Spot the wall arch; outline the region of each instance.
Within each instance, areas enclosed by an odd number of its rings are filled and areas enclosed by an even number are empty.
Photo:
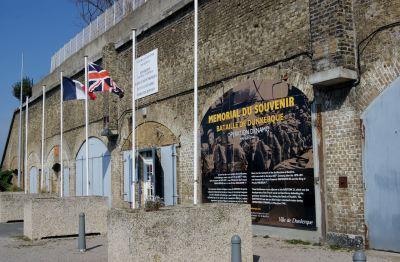
[[[136,126],[136,145],[140,148],[150,148],[154,146],[160,146],[158,147],[169,145],[176,144],[180,143],[176,137],[172,132],[172,131],[165,126],[157,122],[151,121],[147,122],[143,122]],[[121,151],[131,150],[132,137],[131,139],[132,132],[130,132],[127,138],[123,142],[121,146]]]
[[[45,160],[43,176],[43,186],[42,190],[53,193],[60,193],[60,172],[54,172],[53,167],[56,163],[60,164],[60,148],[57,144],[52,146],[45,156]],[[68,152],[68,150],[63,144],[63,162],[64,172],[68,171],[71,167],[71,163]]]
[[[31,152],[28,157],[28,170],[33,166],[35,166],[39,168],[41,168],[40,166],[41,162],[39,157],[37,153],[35,152]]]
[[[386,60],[380,59],[376,61],[369,65],[369,69],[362,75],[359,86],[357,86],[354,92],[356,98],[357,104],[356,102],[357,109],[362,113],[373,101],[377,97],[400,76],[400,55],[396,51],[393,56]]]

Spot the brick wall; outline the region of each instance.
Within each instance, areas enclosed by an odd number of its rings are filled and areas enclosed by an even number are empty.
[[[317,71],[322,71],[333,68],[333,67],[342,66],[349,69],[355,69],[355,52],[354,45],[355,41],[353,15],[353,11],[352,0],[309,0],[310,8],[311,41],[314,55],[313,68]]]
[[[399,27],[379,33],[370,43],[360,56],[362,77],[359,85],[336,86],[333,90],[312,88],[308,82],[308,76],[314,72],[340,66],[356,70],[356,44],[378,27],[396,21],[400,13],[399,1],[357,0],[324,1],[262,0],[243,1],[237,0],[210,0],[201,2],[199,18],[199,59],[199,81],[200,85],[199,100],[200,119],[210,105],[220,96],[239,82],[249,78],[262,79],[278,79],[287,73],[290,83],[297,87],[322,108],[323,155],[319,156],[323,165],[326,193],[325,198],[328,239],[335,243],[350,244],[346,235],[364,236],[364,221],[362,175],[362,142],[359,116],[365,108],[391,81],[399,76]],[[178,159],[178,190],[181,203],[191,203],[193,188],[193,91],[193,10],[191,6],[186,6],[138,36],[137,53],[138,57],[158,47],[159,92],[138,101],[138,108],[147,107],[146,119],[137,112],[137,125],[147,122],[154,122],[170,130],[179,142]],[[90,136],[100,137],[107,145],[112,155],[112,171],[113,203],[117,206],[127,206],[122,200],[122,156],[123,144],[130,135],[129,122],[131,115],[131,43],[129,41],[115,51],[113,43],[104,46],[101,62],[118,84],[127,93],[121,101],[116,95],[98,95],[98,100],[90,102]],[[75,185],[75,157],[84,140],[84,101],[70,101],[64,105],[65,151],[71,170],[70,188],[73,194]],[[46,104],[46,157],[54,146],[59,144],[59,89],[48,93]],[[31,112],[29,148],[40,156],[41,100],[32,104]],[[18,113],[16,113],[3,165],[3,169],[16,168],[18,128]],[[117,130],[120,136],[114,145],[101,136],[103,115],[110,115],[110,128]],[[337,187],[340,175],[348,178],[348,189]],[[82,71],[75,76],[82,81]],[[311,60],[309,51],[313,52]]]

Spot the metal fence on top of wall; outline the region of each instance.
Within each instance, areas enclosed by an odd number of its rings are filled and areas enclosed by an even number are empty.
[[[53,72],[55,68],[59,66],[68,58],[94,39],[101,35],[105,32],[110,28],[120,21],[128,14],[140,6],[148,0],[117,0],[113,5],[100,15],[79,33],[54,54],[51,59],[51,67],[50,72]]]

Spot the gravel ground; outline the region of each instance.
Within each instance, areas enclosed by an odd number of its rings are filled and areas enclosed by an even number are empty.
[[[30,241],[23,238],[23,223],[13,223],[11,224],[0,224],[0,262],[107,262],[107,239],[103,236],[93,236],[87,237],[87,252],[81,254],[77,249],[77,238],[68,238],[48,239],[36,241]],[[318,246],[299,244],[291,244],[286,241],[272,238],[254,237],[253,242],[254,261],[261,262],[351,262],[353,251],[345,250],[334,250],[325,246]],[[400,254],[375,251],[367,251],[367,262],[400,262]]]

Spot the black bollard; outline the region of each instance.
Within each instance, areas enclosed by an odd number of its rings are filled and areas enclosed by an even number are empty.
[[[78,248],[81,253],[85,252],[86,250],[86,242],[85,225],[85,215],[84,213],[80,213],[79,216],[79,226],[78,243]]]
[[[238,235],[234,235],[231,239],[231,262],[240,262],[242,261],[241,254],[241,239]]]

